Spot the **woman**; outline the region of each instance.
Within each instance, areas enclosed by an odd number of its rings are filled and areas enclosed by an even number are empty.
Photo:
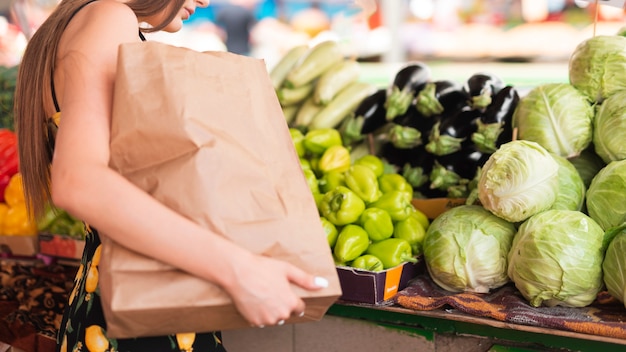
[[[208,6],[208,0],[63,0],[32,37],[22,59],[16,90],[15,113],[19,147],[20,165],[28,204],[36,216],[41,215],[45,205],[50,202],[90,224],[85,250],[59,333],[58,344],[60,350],[119,351],[223,351],[219,333],[186,334],[158,337],[116,340],[107,338],[97,287],[97,269],[100,253],[100,239],[96,229],[111,235],[112,239],[136,251],[158,259],[220,286],[229,294],[241,314],[254,326],[281,325],[288,317],[304,313],[304,302],[292,291],[290,283],[308,290],[316,290],[326,285],[324,278],[316,278],[287,263],[254,254],[168,209],[109,168],[109,141],[114,81],[116,74],[117,51],[119,44],[143,40],[142,31],[178,31],[198,7]],[[61,122],[57,131],[54,120]]]

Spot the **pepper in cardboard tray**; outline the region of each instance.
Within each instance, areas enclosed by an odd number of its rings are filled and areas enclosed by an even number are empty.
[[[382,241],[370,244],[366,250],[366,254],[370,254],[375,256],[381,260],[385,269],[391,268],[399,265],[405,262],[417,263],[417,259],[413,256],[410,243],[404,239],[396,238],[390,238]]]
[[[333,190],[326,193],[319,204],[319,209],[322,215],[332,223],[338,226],[346,225],[356,222],[365,209],[365,203],[359,196],[348,188],[343,186],[338,186]]]
[[[381,190],[379,188],[378,180],[373,170],[366,166],[360,165],[352,165],[345,173],[345,180],[347,187],[357,194],[366,204],[372,203],[379,199],[382,194]]]
[[[354,224],[349,224],[342,228],[340,232],[333,250],[334,257],[341,263],[346,263],[352,261],[363,254],[369,248],[369,238],[366,230],[359,226]]]

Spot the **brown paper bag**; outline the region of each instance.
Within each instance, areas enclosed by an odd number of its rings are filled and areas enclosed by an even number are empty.
[[[115,90],[111,139],[111,166],[135,184],[172,209],[254,252],[291,262],[309,273],[327,278],[330,283],[328,288],[314,292],[296,289],[307,305],[305,316],[286,321],[292,323],[319,320],[341,294],[337,273],[315,203],[306,182],[277,98],[262,60],[221,52],[203,53],[155,42],[121,44]],[[159,335],[190,331],[201,332],[249,327],[225,293],[218,287],[165,264],[131,251],[105,237],[100,266],[100,288],[109,337],[121,338]]]

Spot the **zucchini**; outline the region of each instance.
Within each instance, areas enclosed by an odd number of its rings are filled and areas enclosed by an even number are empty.
[[[327,105],[338,92],[349,84],[359,79],[360,71],[360,64],[354,60],[343,60],[336,64],[320,76],[314,92],[314,96],[316,103],[323,105]]]
[[[322,106],[318,105],[314,100],[313,96],[311,96],[305,100],[301,107],[298,111],[295,118],[294,126],[298,128],[302,127],[307,128],[313,119],[316,114],[321,110]]]
[[[347,116],[355,111],[363,99],[374,93],[377,89],[373,84],[357,81],[350,84],[339,92],[331,102],[320,110],[315,116],[309,125],[309,129],[330,128],[334,128],[340,124]]]
[[[320,43],[310,48],[288,74],[283,85],[290,88],[296,88],[310,83],[319,77],[332,66],[345,58],[338,42],[329,40]]]
[[[295,105],[291,105],[283,107],[282,106],[282,111],[285,118],[285,120],[288,125],[291,124],[300,108],[300,105],[294,104]]]
[[[277,91],[277,95],[281,106],[288,106],[301,103],[310,96],[311,96],[315,86],[312,82],[308,84],[304,85],[297,88],[292,88],[282,87]]]
[[[272,83],[275,90],[279,89],[282,85],[287,75],[293,68],[308,50],[310,48],[306,45],[297,45],[288,50],[270,71],[269,75]]]

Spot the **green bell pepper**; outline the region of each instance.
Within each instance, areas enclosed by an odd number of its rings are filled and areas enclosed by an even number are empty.
[[[358,220],[359,225],[365,229],[371,241],[374,242],[380,241],[392,237],[394,230],[394,225],[390,215],[384,210],[379,208],[371,207],[365,209]]]
[[[408,197],[407,192],[403,191],[393,190],[382,194],[377,201],[368,205],[368,207],[374,207],[382,209],[388,212],[393,221],[400,221],[406,219],[410,215],[414,208],[411,202],[412,198]]]
[[[334,189],[338,186],[346,186],[345,179],[345,174],[343,171],[331,170],[331,171],[324,173],[321,177],[318,182],[320,191],[324,193],[328,192]]]
[[[308,159],[304,158],[299,158],[301,168],[304,170],[305,169],[310,169],[312,170],[311,162]]]
[[[369,239],[366,231],[360,226],[353,224],[348,224],[340,230],[338,237],[333,250],[334,257],[341,262],[349,262],[355,259],[364,253],[369,246]]]
[[[351,262],[350,266],[355,268],[360,269],[376,272],[384,270],[383,264],[381,260],[375,256],[370,254],[365,254],[358,257]]]
[[[407,193],[412,200],[413,194],[413,188],[404,176],[396,173],[391,173],[389,174],[384,174],[378,178],[379,188],[384,193],[394,190],[407,192]]]
[[[422,244],[424,240],[425,234],[425,229],[421,224],[417,217],[410,216],[405,219],[397,222],[396,222],[394,226],[393,237],[407,240],[411,246],[412,254],[414,255],[418,255],[422,253]]]
[[[303,171],[305,178],[310,190],[314,194],[320,193],[320,190],[318,184],[318,180],[313,170],[309,169],[303,169]]]
[[[289,131],[297,154],[300,158],[304,157],[306,151],[304,147],[304,135],[299,129],[293,128],[289,128]]]
[[[369,167],[375,174],[377,178],[383,175],[384,171],[384,162],[378,157],[374,155],[368,154],[359,158],[352,163],[355,165],[363,165]]]
[[[345,225],[356,222],[365,209],[365,203],[361,198],[348,188],[343,186],[338,186],[333,190],[325,193],[319,205],[319,208],[322,215],[332,223],[337,226]]]
[[[332,146],[339,145],[343,144],[340,132],[333,128],[323,128],[319,129],[309,130],[304,136],[303,145],[306,151],[314,155],[319,155],[323,154],[325,150]]]
[[[414,208],[414,212],[413,210],[410,215],[411,217],[415,217],[425,230],[427,230],[430,225],[430,221],[427,216],[426,214],[419,210]]]
[[[317,165],[317,169],[323,176],[323,174],[334,170],[343,172],[349,170],[351,163],[350,154],[349,150],[345,147],[341,145],[333,145],[324,151]]]
[[[384,269],[388,269],[399,265],[405,262],[417,262],[417,260],[412,254],[411,246],[408,241],[398,238],[391,238],[370,244],[366,251],[366,254],[370,254],[376,256],[382,261]]]
[[[372,203],[379,199],[382,194],[379,188],[377,178],[374,172],[366,166],[360,165],[352,165],[345,173],[345,181],[347,186],[367,203]]]
[[[338,234],[338,232],[337,227],[325,218],[320,216],[320,220],[322,224],[322,227],[326,235],[327,240],[330,247],[332,248],[334,247],[337,240]]]

